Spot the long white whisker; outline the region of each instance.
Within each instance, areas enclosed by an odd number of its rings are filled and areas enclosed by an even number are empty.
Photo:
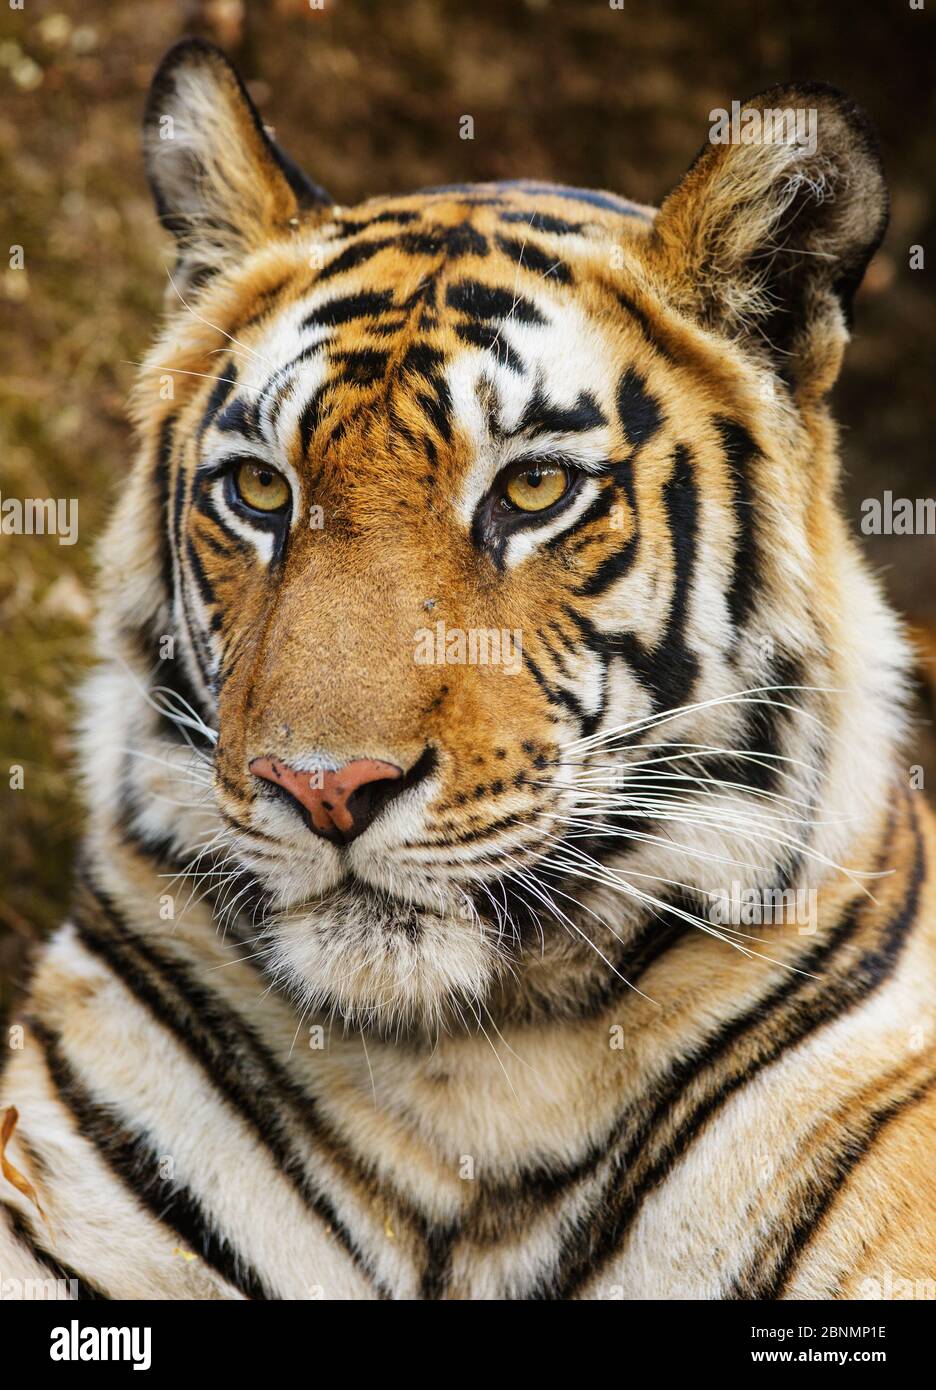
[[[560,745],[562,749],[580,749],[606,743],[620,735],[631,737],[635,734],[669,721],[681,715],[729,704],[745,704],[766,705],[798,714],[821,726],[823,722],[814,715],[798,706],[779,701],[754,698],[766,694],[794,691],[831,694],[844,693],[840,689],[834,688],[806,686],[765,686],[728,694],[679,707],[636,721],[624,724]]]
[[[167,275],[174,291],[183,305],[194,318],[205,326],[221,334],[227,339],[273,370],[273,363],[254,349],[215,324],[209,321],[192,308],[181,293],[168,267],[166,267]]]

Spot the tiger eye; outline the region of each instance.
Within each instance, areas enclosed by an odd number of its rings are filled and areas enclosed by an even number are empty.
[[[252,509],[263,512],[271,512],[282,510],[290,500],[290,488],[285,478],[277,470],[262,463],[250,461],[240,464],[235,475],[236,489],[241,500]]]
[[[506,485],[505,494],[509,502],[523,512],[535,512],[545,510],[558,502],[568,489],[569,479],[567,471],[562,466],[545,464],[526,469],[512,477]]]

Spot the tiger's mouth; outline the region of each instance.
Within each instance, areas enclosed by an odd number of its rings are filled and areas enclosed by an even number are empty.
[[[418,897],[411,893],[380,889],[351,870],[339,889],[351,902],[357,902],[370,921],[380,924],[383,930],[401,929],[414,933],[413,923],[426,916],[437,922],[473,923],[479,931],[494,931],[498,936],[511,937],[519,942],[531,931],[541,931],[546,913],[537,913],[505,873],[488,879],[483,888],[462,886],[453,894],[451,886],[445,880],[431,881],[426,889],[436,889],[439,898],[433,902],[427,892]]]
[[[351,873],[330,891],[269,915],[260,934],[260,951],[268,976],[282,984],[306,1019],[339,1018],[352,1027],[398,1037],[412,1029],[429,1030],[452,1026],[453,1020],[485,998],[506,962],[509,948],[501,928],[487,920],[469,898],[442,892],[434,904],[404,892],[390,893]]]
[[[314,906],[328,910],[338,903],[358,913],[362,923],[373,931],[388,934],[399,932],[405,933],[415,941],[419,939],[422,924],[429,918],[435,923],[444,923],[452,918],[451,906],[441,899],[434,905],[401,892],[395,893],[380,890],[351,872],[337,889]],[[457,908],[454,917],[459,916]]]

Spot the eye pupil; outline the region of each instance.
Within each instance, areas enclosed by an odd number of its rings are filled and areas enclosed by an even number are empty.
[[[542,481],[542,473],[538,470],[531,470],[527,475],[529,486],[536,488],[540,486]]]

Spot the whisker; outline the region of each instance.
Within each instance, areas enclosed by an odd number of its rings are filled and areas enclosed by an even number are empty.
[[[842,689],[822,687],[783,685],[758,687],[711,698],[707,700],[686,705],[574,740],[559,746],[565,749],[592,747],[603,744],[620,735],[629,737],[648,728],[652,728],[682,715],[729,704],[761,704],[783,709],[800,715],[823,727],[822,721],[810,712],[798,706],[779,701],[756,698],[762,695],[773,693],[792,692],[838,694],[843,693]]]
[[[166,267],[167,276],[174,291],[183,305],[194,318],[205,326],[219,333],[237,346],[241,348],[273,370],[273,364],[261,354],[217,325],[210,322],[196,311],[186,300],[177,286],[170,269]]]

